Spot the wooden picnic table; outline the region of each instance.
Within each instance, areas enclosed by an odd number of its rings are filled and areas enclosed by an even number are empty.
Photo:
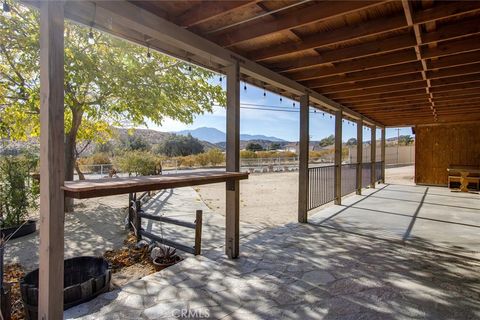
[[[478,166],[462,165],[452,165],[447,168],[448,173],[458,172],[460,175],[460,190],[463,192],[469,192],[468,185],[469,184],[468,177],[471,173],[479,173],[480,175],[480,167]]]
[[[185,173],[156,176],[148,176],[121,178],[95,179],[88,180],[70,181],[66,182],[62,188],[66,197],[81,199],[107,196],[140,192],[166,189],[190,186],[227,182],[238,180],[248,179],[248,173],[231,172],[205,171],[203,172]]]

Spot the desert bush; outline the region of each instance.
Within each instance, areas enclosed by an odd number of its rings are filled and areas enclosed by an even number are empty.
[[[116,167],[130,175],[152,175],[158,173],[159,169],[161,165],[161,158],[157,157],[150,152],[142,151],[131,151],[129,152],[125,152],[122,156],[116,157],[114,162]]]
[[[225,162],[225,157],[221,150],[217,149],[210,149],[206,154],[208,158],[210,163],[212,166],[216,166],[224,162]]]
[[[247,150],[241,150],[240,153],[240,158],[247,159],[253,158],[257,158],[257,154],[253,151]]]
[[[37,207],[37,201],[39,193],[39,186],[38,181],[32,178],[31,174],[37,169],[38,163],[38,157],[31,154],[18,156],[5,156],[0,159],[0,223],[2,228],[16,226],[24,222],[28,216],[28,210]]]
[[[196,162],[199,166],[203,167],[207,166],[210,162],[208,155],[205,153],[200,153],[195,156]]]

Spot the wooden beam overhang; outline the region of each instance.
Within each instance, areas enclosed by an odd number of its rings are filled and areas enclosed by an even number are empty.
[[[298,97],[308,93],[313,106],[323,107],[333,112],[341,110],[352,119],[359,119],[362,115],[329,99],[322,95],[305,87],[297,82],[264,67],[191,32],[148,11],[126,1],[110,1],[80,2],[68,1],[65,5],[65,17],[79,23],[94,27],[117,36],[124,37],[113,30],[112,25],[121,25],[125,30],[132,30],[137,33],[145,36],[159,44],[158,49],[169,54],[173,51],[185,53],[185,58],[175,54],[173,55],[196,64],[197,60],[202,61],[202,65],[216,70],[219,66],[227,66],[238,61],[242,75],[254,78],[261,82],[272,85],[281,90]],[[383,126],[383,125],[364,116],[364,121],[372,125]],[[25,1],[25,3],[38,7],[40,1]],[[206,60],[209,64],[205,65]]]

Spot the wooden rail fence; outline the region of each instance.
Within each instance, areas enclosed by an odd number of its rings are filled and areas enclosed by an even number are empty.
[[[142,210],[142,202],[148,193],[146,192],[137,197],[137,193],[129,193],[129,223],[136,235],[139,242],[144,237],[145,237],[168,246],[173,247],[198,256],[201,252],[202,217],[203,215],[203,210],[197,210],[195,221],[192,223],[166,217],[148,214]],[[178,242],[173,240],[166,239],[143,229],[142,226],[142,219],[146,219],[158,222],[180,226],[186,228],[195,230],[195,243],[193,247]]]

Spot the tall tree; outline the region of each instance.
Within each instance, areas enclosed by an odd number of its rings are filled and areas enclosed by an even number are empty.
[[[147,49],[115,38],[105,34],[94,31],[91,38],[89,29],[67,21],[65,27],[65,136],[66,180],[72,180],[75,163],[78,153],[77,146],[80,141],[104,142],[110,139],[112,126],[126,126],[133,127],[152,123],[158,125],[167,117],[187,123],[192,122],[194,115],[211,111],[214,104],[225,105],[225,95],[220,86],[212,84],[209,80],[215,75],[207,70],[193,66],[156,52],[147,53]],[[10,17],[0,16],[0,136],[20,140],[39,135],[39,17],[37,11],[15,4]]]

